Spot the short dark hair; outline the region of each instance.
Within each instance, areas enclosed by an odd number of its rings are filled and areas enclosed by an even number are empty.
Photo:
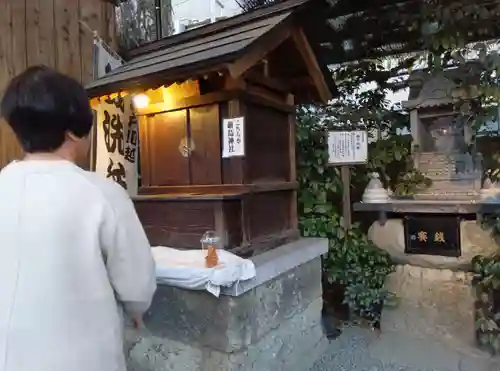
[[[29,153],[42,152],[52,152],[58,149],[65,141],[66,133],[70,132],[76,136],[81,138],[89,134],[93,123],[93,115],[86,91],[79,82],[52,69],[45,66],[33,66],[11,80],[6,90],[0,105],[1,114],[11,127],[18,138],[24,151]]]

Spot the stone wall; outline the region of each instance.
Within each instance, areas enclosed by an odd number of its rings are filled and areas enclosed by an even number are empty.
[[[237,297],[223,296],[216,298],[205,292],[189,291],[167,286],[160,286],[151,309],[145,320],[147,329],[139,332],[127,328],[127,352],[130,371],[251,371],[285,371],[305,371],[324,352],[327,342],[322,331],[321,322],[322,293],[321,282],[321,259],[317,257]]]

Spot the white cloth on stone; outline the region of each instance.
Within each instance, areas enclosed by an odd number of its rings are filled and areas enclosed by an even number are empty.
[[[156,287],[154,262],[148,241],[129,197],[119,185],[96,174],[84,171],[68,161],[25,161],[9,164],[0,174],[0,371],[126,371],[123,349],[123,323],[121,308],[143,313],[150,304]]]
[[[158,282],[168,285],[193,290],[206,290],[218,298],[222,287],[230,287],[242,281],[250,280],[256,276],[256,270],[254,264],[251,260],[241,258],[229,252],[222,250],[218,250],[219,264],[215,267],[207,269],[205,259],[206,255],[206,251],[200,250],[180,250],[167,247],[153,247],[153,253],[156,263],[156,271]]]

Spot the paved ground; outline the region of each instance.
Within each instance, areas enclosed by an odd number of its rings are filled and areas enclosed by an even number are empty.
[[[350,327],[344,329],[340,337],[330,342],[330,348],[322,359],[318,361],[310,371],[500,371],[500,362],[491,360],[486,354],[480,357],[461,354],[440,344],[431,341],[415,339],[408,336],[395,333],[380,334],[357,327]]]

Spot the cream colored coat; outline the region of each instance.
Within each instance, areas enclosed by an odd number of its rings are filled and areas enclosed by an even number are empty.
[[[134,315],[143,313],[149,306],[156,287],[154,272],[154,263],[146,236],[136,214],[132,203],[125,191],[115,183],[83,170],[66,161],[28,161],[12,163],[0,173],[0,371],[124,371],[122,306]]]

